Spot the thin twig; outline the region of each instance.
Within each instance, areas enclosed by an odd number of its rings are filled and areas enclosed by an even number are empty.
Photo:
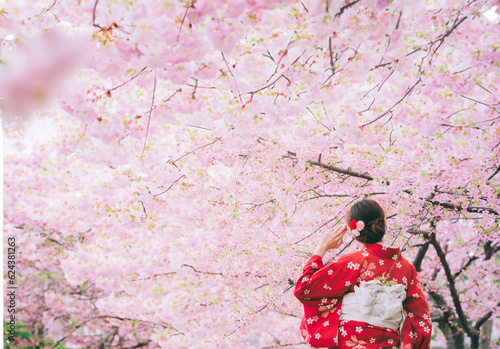
[[[313,235],[320,230],[325,226],[334,220],[336,218],[332,218],[324,223],[319,227],[311,233],[303,238],[293,243],[296,244],[297,244],[308,238]],[[336,225],[342,220],[340,219],[334,224]]]
[[[190,77],[195,80],[195,83],[194,88],[192,94],[192,98],[193,100],[197,98],[195,97],[196,91],[198,87],[198,79],[193,77]]]
[[[170,161],[168,162],[175,165],[175,161],[176,162],[180,160],[186,156],[200,149],[202,149],[215,143],[219,141],[220,141],[221,138],[216,138],[214,141],[199,147],[185,154],[177,159],[173,161]]]
[[[485,106],[492,109],[498,113],[500,113],[497,109],[492,106],[488,104],[477,100],[463,95],[460,96],[462,97],[469,100],[474,102]]]
[[[111,93],[110,92],[117,89],[121,87],[138,77],[147,67],[146,65],[144,68],[131,78],[123,83],[117,86],[107,90],[107,93]]]
[[[243,102],[241,96],[241,95],[237,81],[229,66],[229,65],[225,57],[223,52],[221,52],[223,60],[224,61],[229,72],[231,76],[232,76],[235,83],[239,99],[241,104],[243,108],[244,106]]]
[[[138,202],[142,205],[143,212],[145,213],[145,217],[141,219],[146,219],[148,216],[146,209],[143,202],[141,201]]]
[[[267,84],[256,90],[249,92],[243,93],[246,94],[250,94],[252,95],[257,93],[273,85],[295,64],[302,56],[305,52],[305,49],[287,68],[283,70],[281,74],[277,75],[279,76],[271,82]]]
[[[301,0],[301,3],[303,7],[306,11],[308,13],[309,13],[308,9],[306,7]]]
[[[56,4],[57,2],[57,0],[53,0],[55,1],[46,9],[42,11],[42,12],[27,19],[26,21],[33,20],[31,19],[36,18],[51,10]]]
[[[269,285],[269,283],[268,283],[261,285],[253,289],[256,290],[257,290],[261,288]]]
[[[407,239],[405,243],[400,249],[400,251],[395,260],[393,264],[386,277],[386,281],[387,280],[396,263],[401,255],[403,250],[404,250],[409,243],[409,242],[414,235],[415,234],[411,234],[409,238]],[[420,227],[423,223],[425,219],[429,213],[429,211],[427,211],[423,218],[420,221],[418,225],[414,230],[418,231]]]
[[[406,97],[410,95],[414,88],[422,81],[420,77],[415,83],[415,84],[408,88],[403,97],[383,113],[371,121],[360,126],[362,128],[371,124],[375,122],[383,117],[389,113],[391,113],[393,108],[403,101]]]
[[[178,93],[182,92],[182,88],[179,88],[167,98],[163,100],[158,104],[160,105],[154,105],[147,113],[151,113],[150,112],[155,110],[157,107],[162,105],[168,102]],[[147,112],[143,113],[143,114],[147,114],[145,113]],[[140,115],[142,116],[142,114],[139,114]]]
[[[93,8],[92,17],[92,22],[93,26],[98,28],[102,30],[102,27],[99,25],[95,23],[96,17],[96,10],[99,0],[95,0],[95,3]]]
[[[306,107],[306,108],[313,116],[319,123],[329,131],[331,131],[331,129],[327,126],[312,112],[309,107]]]
[[[180,180],[185,177],[187,176],[185,175],[180,176],[177,180],[176,180],[164,191],[160,193],[153,195],[153,197],[156,197],[161,195],[167,192]]]
[[[176,274],[176,272],[167,272],[169,273],[165,273],[155,274],[148,277],[141,278],[130,280],[133,282],[147,280],[160,276],[167,276]]]
[[[143,148],[141,154],[141,159],[142,159],[146,147],[149,130],[152,112],[153,110],[155,97],[156,87],[156,73],[155,71],[154,80],[153,90],[152,97],[151,106],[149,111],[149,115],[147,125]]]
[[[181,23],[177,37],[177,40],[175,41],[179,42],[179,37],[180,39],[181,32],[183,25],[184,22],[186,17],[189,10],[189,9],[193,6],[189,4],[189,0],[186,3],[186,10],[182,19]]]

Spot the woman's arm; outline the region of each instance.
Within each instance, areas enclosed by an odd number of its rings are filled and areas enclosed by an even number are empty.
[[[346,231],[346,227],[338,227],[324,235],[318,244],[313,255],[307,262],[300,277],[296,283],[294,293],[295,297],[305,305],[311,306],[331,304],[333,298],[338,298],[343,296],[348,290],[352,290],[357,281],[361,264],[364,257],[360,254],[353,254],[345,255],[340,258],[333,259],[328,265],[324,266],[322,260],[323,255],[330,249],[336,248],[340,246],[342,238]]]
[[[313,254],[313,255],[317,255],[322,258],[327,251],[331,249],[335,249],[339,247],[342,243],[342,239],[347,230],[346,226],[339,226],[334,229],[326,233],[320,240]]]

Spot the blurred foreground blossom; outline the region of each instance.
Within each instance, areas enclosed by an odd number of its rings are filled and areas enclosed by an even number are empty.
[[[86,39],[82,34],[69,36],[58,29],[51,29],[46,32],[23,41],[16,47],[5,55],[4,63],[0,68],[0,102],[3,119],[11,119],[16,117],[29,118],[35,110],[42,107],[54,97],[65,78],[71,75],[78,67],[86,53],[91,47],[90,38]]]

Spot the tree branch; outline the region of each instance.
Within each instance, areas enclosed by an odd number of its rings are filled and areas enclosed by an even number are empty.
[[[490,180],[494,178],[500,171],[500,166],[498,166],[498,167],[494,173],[490,176],[489,175],[488,180]]]
[[[223,274],[219,272],[212,272],[200,271],[196,270],[193,266],[185,264],[180,265],[183,267],[190,267],[194,272],[204,274],[214,275],[218,275],[223,276]]]
[[[481,213],[485,211],[486,211],[493,214],[498,216],[499,214],[498,212],[490,208],[486,207],[478,207],[470,206],[466,208],[460,205],[456,205],[449,203],[445,203],[434,200],[428,199],[427,201],[432,204],[436,206],[440,206],[444,208],[453,210],[458,211],[464,211],[471,213]]]
[[[477,321],[475,326],[473,327],[477,330],[479,330],[482,325],[492,316],[493,312],[493,310],[491,310],[486,314],[483,317]],[[494,306],[496,307],[500,307],[500,301]]]
[[[360,173],[353,171],[349,169],[344,169],[331,165],[319,162],[320,161],[309,160],[308,163],[315,166],[318,166],[325,169],[354,177],[365,179],[371,181],[375,179],[367,173]]]
[[[374,177],[373,177],[367,173],[360,173],[353,171],[349,169],[344,169],[331,165],[326,164],[319,161],[309,160],[308,163],[312,165],[321,167],[325,169],[339,173],[348,175],[354,177],[365,179],[369,181],[375,180],[374,179]],[[382,182],[385,184],[389,186],[390,182],[386,180]]]
[[[146,342],[138,343],[137,345],[130,347],[125,347],[122,349],[131,349],[140,348],[148,345],[151,341],[152,340],[147,340]]]
[[[421,265],[430,244],[430,241],[426,241],[419,249],[416,256],[414,261],[413,264],[417,272],[420,272],[421,270]]]
[[[450,35],[460,24],[468,18],[467,16],[462,17],[459,21],[458,16],[457,14],[457,17],[454,22],[453,26],[447,30],[444,34],[442,34],[435,40],[430,43],[430,49],[436,42],[440,42],[436,49],[433,50],[432,55],[433,53],[434,55],[444,42],[444,39]]]
[[[458,271],[453,275],[454,280],[455,279],[465,270],[471,265],[473,261],[479,258],[480,257],[474,256],[472,257],[470,257],[466,264]]]
[[[484,261],[488,260],[492,258],[494,254],[500,251],[500,243],[498,243],[494,245],[492,245],[492,241],[487,241],[484,246],[485,252],[485,256]]]
[[[343,14],[346,9],[353,6],[361,0],[354,0],[346,5],[342,6],[339,11],[339,12],[335,14],[334,18],[339,17]]]

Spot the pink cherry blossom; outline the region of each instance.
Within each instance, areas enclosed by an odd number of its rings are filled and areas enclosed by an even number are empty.
[[[356,230],[360,231],[364,229],[365,227],[365,226],[364,222],[360,220],[361,221],[357,221],[356,226]]]
[[[20,302],[15,312],[20,325],[40,337],[18,340],[13,346],[120,347],[226,347],[251,348],[278,345],[305,349],[299,328],[302,309],[289,290],[325,229],[345,222],[344,214],[352,202],[367,197],[379,201],[388,216],[385,244],[405,245],[404,256],[416,266],[435,320],[451,316],[437,336],[440,347],[464,332],[473,345],[478,339],[474,327],[485,315],[497,325],[498,309],[499,195],[499,27],[490,17],[494,6],[488,1],[447,1],[411,2],[371,0],[351,1],[162,1],[146,0],[113,2],[89,1],[8,1],[0,7],[1,49],[0,99],[4,131],[4,236],[16,238],[16,279]],[[364,247],[353,242],[342,253]],[[358,221],[353,230],[362,231],[366,222]],[[339,256],[335,250],[324,259]]]

